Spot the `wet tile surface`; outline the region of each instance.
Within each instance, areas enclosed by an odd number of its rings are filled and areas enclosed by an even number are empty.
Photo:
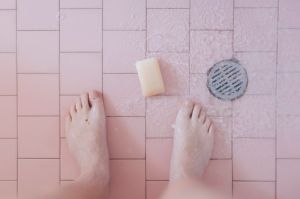
[[[65,136],[64,123],[67,111],[78,95],[92,89],[102,91],[106,110],[112,181],[112,199],[157,199],[168,184],[174,130],[173,126],[178,109],[187,98],[201,103],[216,127],[215,141],[211,161],[204,175],[205,182],[215,189],[238,198],[254,198],[275,199],[298,199],[300,194],[297,187],[300,182],[299,144],[300,90],[300,66],[300,6],[298,0],[43,0],[0,0],[0,120],[4,121],[0,126],[0,198],[15,198],[17,193],[22,196],[57,185],[70,183],[81,173],[68,148]],[[207,88],[207,72],[215,63],[235,57],[247,71],[249,79],[247,92],[243,97],[233,102],[224,102],[212,96]],[[142,94],[134,62],[147,57],[158,57],[167,92],[159,96],[144,98]]]

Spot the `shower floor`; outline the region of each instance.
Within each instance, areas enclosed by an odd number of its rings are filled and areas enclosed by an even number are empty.
[[[0,0],[0,193],[1,198],[5,198],[28,195],[44,186],[48,187],[71,182],[78,174],[78,170],[66,147],[63,125],[65,111],[80,93],[93,89],[103,91],[107,115],[108,135],[111,159],[112,199],[157,199],[167,184],[173,132],[172,127],[179,106],[188,97],[202,103],[217,126],[215,146],[212,158],[203,179],[215,189],[232,195],[237,198],[274,199],[299,199],[300,193],[300,88],[300,1],[294,0],[102,0],[17,0]],[[206,86],[206,72],[214,63],[235,57],[247,69],[249,77],[248,90],[243,97],[233,102],[223,102],[211,96]],[[166,89],[165,95],[145,99],[142,95],[134,64],[137,60],[159,56]]]

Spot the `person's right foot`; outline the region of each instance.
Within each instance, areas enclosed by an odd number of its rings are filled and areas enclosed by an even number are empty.
[[[171,163],[170,176],[170,181],[174,181],[179,179],[183,179],[188,177],[197,178],[202,176],[208,163],[212,153],[214,136],[214,129],[212,124],[210,120],[206,115],[202,107],[198,104],[193,103],[189,101],[181,108],[178,114],[176,119],[173,151]]]

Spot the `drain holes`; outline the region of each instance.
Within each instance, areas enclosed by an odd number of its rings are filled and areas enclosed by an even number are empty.
[[[237,60],[233,59],[229,60],[225,60],[217,63],[208,71],[208,75],[207,86],[211,94],[216,97],[222,100],[232,100],[236,99],[240,97],[245,93],[248,83],[248,78],[246,70],[241,66]]]

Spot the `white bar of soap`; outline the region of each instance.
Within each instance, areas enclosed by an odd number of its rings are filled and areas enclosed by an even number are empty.
[[[151,96],[160,94],[165,92],[165,88],[158,61],[156,58],[150,58],[148,59],[147,59],[136,62],[136,67],[138,74],[142,90],[144,96]]]

